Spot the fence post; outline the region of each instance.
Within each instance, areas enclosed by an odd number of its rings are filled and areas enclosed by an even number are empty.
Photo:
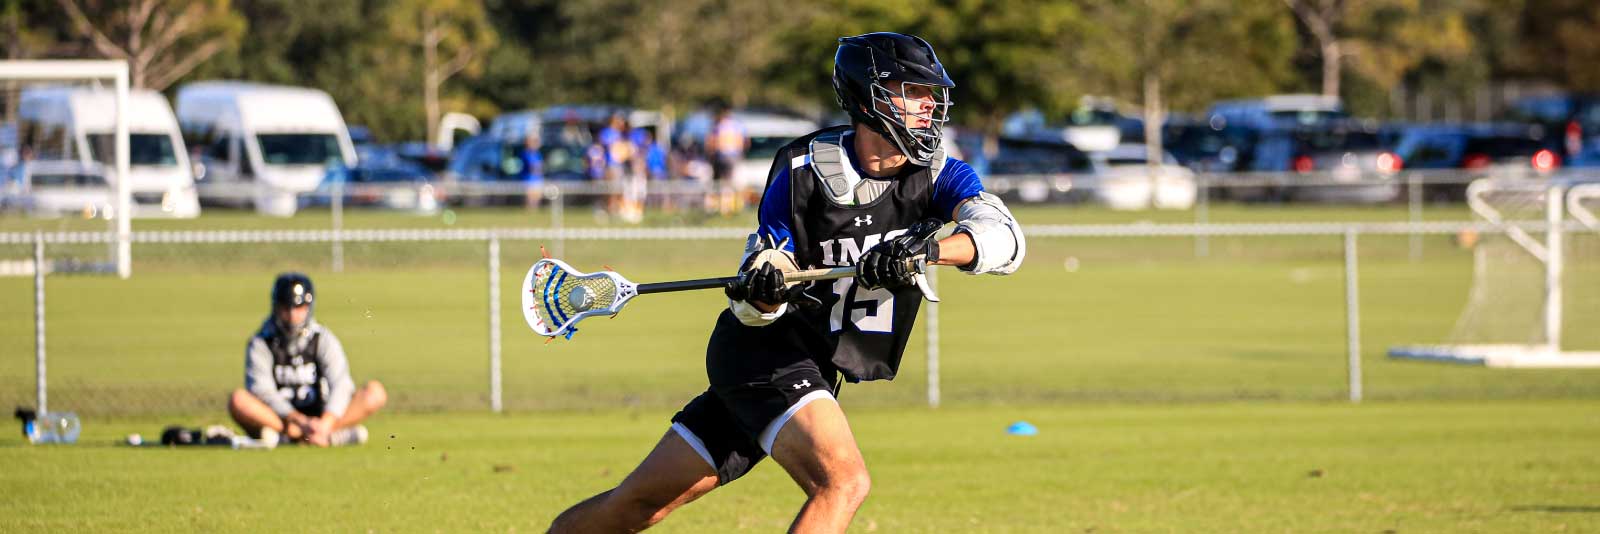
[[[491,232],[488,244],[488,285],[489,295],[488,310],[489,318],[490,392],[491,408],[494,413],[500,413],[502,408],[501,339],[500,316],[500,275],[499,271],[500,259],[500,241],[497,233]]]
[[[1422,256],[1422,238],[1417,226],[1422,222],[1423,212],[1421,183],[1417,171],[1407,172],[1408,192],[1409,218],[1411,225],[1409,233],[1409,253],[1410,261],[1414,263],[1420,261]]]
[[[935,302],[929,302],[928,307],[926,331],[927,383],[927,395],[929,408],[938,408],[941,403],[940,376],[939,327],[939,304]],[[937,295],[937,275],[938,269],[931,266],[927,269],[926,276],[929,285]]]
[[[332,221],[332,239],[331,244],[332,270],[337,273],[343,271],[342,215],[343,201],[344,171],[334,172],[335,177],[332,189],[331,209]]]
[[[1348,378],[1349,398],[1350,402],[1360,402],[1363,396],[1362,389],[1360,338],[1359,326],[1360,322],[1357,258],[1357,231],[1353,228],[1347,228],[1344,234],[1345,284],[1348,358]]]
[[[36,381],[37,412],[42,415],[48,412],[47,395],[45,316],[45,301],[44,278],[45,274],[44,239],[42,232],[35,232],[33,261],[34,273],[34,290]]]
[[[1197,229],[1195,236],[1195,252],[1196,258],[1209,256],[1209,245],[1208,236],[1202,229],[1209,221],[1209,193],[1210,187],[1208,174],[1202,173],[1197,176],[1198,180],[1197,191],[1198,198],[1195,210],[1195,222]]]
[[[552,247],[553,257],[564,258],[564,239],[562,232],[564,217],[564,196],[560,187],[552,184],[546,188],[546,197],[550,199],[551,227],[555,235]]]

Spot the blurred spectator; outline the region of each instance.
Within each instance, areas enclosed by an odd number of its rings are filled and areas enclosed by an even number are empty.
[[[743,124],[735,118],[725,105],[717,109],[713,126],[707,140],[711,161],[712,177],[716,191],[716,197],[708,200],[708,210],[713,208],[724,216],[740,209],[738,202],[739,196],[732,183],[735,166],[744,156],[749,147],[749,141]]]
[[[625,186],[624,177],[629,174],[629,167],[634,151],[631,140],[624,135],[628,130],[626,118],[619,112],[612,114],[607,125],[602,128],[597,136],[597,143],[602,147],[605,157],[604,180],[613,186]],[[607,213],[628,215],[624,211],[625,196],[618,194],[608,195],[606,206]]]
[[[544,179],[544,166],[543,157],[540,151],[542,145],[540,135],[536,128],[529,132],[524,141],[524,146],[520,154],[523,165],[520,173],[520,177],[525,189],[525,207],[529,209],[536,209],[542,199],[542,190]]]

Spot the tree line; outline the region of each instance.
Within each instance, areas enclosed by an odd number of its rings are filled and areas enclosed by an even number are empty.
[[[235,79],[317,87],[331,93],[351,123],[367,125],[379,140],[421,139],[447,110],[489,117],[499,112],[564,103],[611,103],[680,112],[711,104],[780,107],[817,115],[832,109],[831,66],[836,37],[875,31],[908,31],[930,40],[956,81],[954,117],[959,123],[994,133],[1007,113],[1030,107],[1061,117],[1084,95],[1108,95],[1155,120],[1170,111],[1198,111],[1213,100],[1285,92],[1317,92],[1341,96],[1358,116],[1389,116],[1396,88],[1462,96],[1494,82],[1540,84],[1577,91],[1600,91],[1600,5],[1588,0],[965,0],[930,2],[903,0],[256,0],[6,0],[0,15],[0,49],[6,59],[126,58],[135,85],[169,92],[193,79]]]

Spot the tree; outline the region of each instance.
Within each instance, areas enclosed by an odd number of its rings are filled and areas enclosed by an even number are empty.
[[[1511,76],[1544,80],[1559,83],[1574,91],[1600,92],[1600,48],[1600,5],[1590,0],[1502,0],[1493,3],[1500,9],[1519,7],[1520,17],[1516,19],[1515,44],[1499,66],[1501,71]]]
[[[445,82],[458,74],[475,75],[488,51],[496,45],[499,36],[489,23],[481,0],[405,0],[390,4],[387,8],[386,18],[389,38],[402,45],[419,47],[422,55],[421,76],[425,114],[427,140],[431,142],[435,137],[437,125],[441,114],[440,103],[440,89]]]
[[[1322,65],[1322,94],[1329,96],[1341,96],[1342,65],[1348,59],[1355,70],[1385,89],[1393,87],[1417,66],[1429,61],[1448,63],[1461,61],[1470,55],[1475,39],[1467,29],[1466,14],[1471,0],[1284,0],[1316,42]]]
[[[1085,8],[1098,23],[1076,53],[1087,87],[1130,101],[1141,102],[1148,159],[1152,167],[1163,161],[1162,128],[1169,108],[1197,109],[1217,99],[1274,92],[1288,79],[1295,38],[1292,22],[1271,6],[1260,2],[1234,3],[1228,0],[1127,0],[1092,4]]]
[[[1342,42],[1336,31],[1344,15],[1345,0],[1283,0],[1307,29],[1316,41],[1322,63],[1322,95],[1336,97],[1340,95],[1341,63],[1344,57]]]
[[[237,45],[246,27],[245,19],[231,9],[229,0],[135,0],[114,8],[99,0],[57,0],[78,36],[88,41],[95,52],[105,58],[128,60],[131,86],[160,90],[164,89],[224,49]]]

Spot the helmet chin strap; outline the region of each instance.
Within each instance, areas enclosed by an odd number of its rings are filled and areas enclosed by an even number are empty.
[[[879,121],[883,123],[882,128],[888,130],[888,136],[899,150],[911,163],[921,166],[928,166],[931,162],[930,158],[932,152],[925,156],[919,156],[917,152],[908,149],[906,143],[901,137],[898,131],[889,124],[887,119],[880,116]]]

